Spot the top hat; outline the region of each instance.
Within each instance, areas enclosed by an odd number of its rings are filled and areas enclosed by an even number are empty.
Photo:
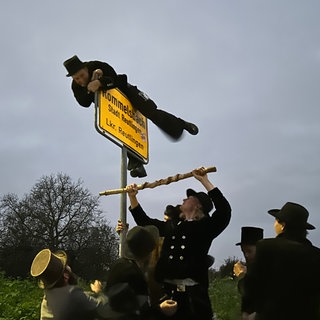
[[[69,73],[65,76],[69,77],[73,75],[80,70],[86,66],[86,63],[81,61],[77,56],[78,55],[74,55],[74,56],[68,59],[63,63],[68,72]]]
[[[52,253],[49,249],[43,249],[37,254],[32,263],[30,271],[31,275],[39,280],[39,286],[43,288],[49,289],[53,287],[61,278],[65,269],[67,261],[67,256],[64,251],[60,251],[56,253]]]
[[[126,240],[124,244],[124,256],[130,259],[136,259],[143,258],[149,255],[158,244],[159,240],[159,231],[157,227],[152,225],[141,227],[143,226],[136,226],[129,230],[127,234]]]
[[[267,212],[277,219],[281,222],[284,222],[290,225],[301,226],[308,230],[312,230],[316,228],[315,227],[307,222],[309,215],[309,213],[306,208],[296,203],[288,202],[280,209],[272,209]]]
[[[210,197],[209,197],[207,193],[203,192],[197,192],[192,189],[187,189],[186,193],[188,197],[191,196],[192,196],[196,197],[199,201],[202,207],[202,211],[208,216],[209,216],[209,212],[213,209],[213,204]]]
[[[241,230],[241,240],[238,244],[237,242],[236,245],[255,245],[259,240],[263,239],[263,229],[255,227],[242,227]]]

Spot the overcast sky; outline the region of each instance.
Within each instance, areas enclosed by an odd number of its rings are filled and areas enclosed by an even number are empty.
[[[318,228],[310,233],[310,239],[320,247],[320,194],[319,187],[320,165],[320,107],[320,36],[320,1],[276,0],[263,1],[257,0],[221,0],[107,1],[46,1],[42,0],[22,1],[13,0],[1,2],[0,19],[1,51],[0,103],[1,107],[0,128],[0,195],[15,192],[21,199],[42,176],[63,172],[76,181],[80,178],[94,196],[106,189],[114,189],[120,186],[121,149],[98,133],[94,126],[94,107],[86,109],[78,106],[72,94],[63,61],[76,54],[83,60],[102,60],[112,65],[118,73],[126,73],[130,82],[146,92],[161,108],[198,125],[200,131],[197,136],[185,135],[181,141],[173,143],[149,121],[149,163],[146,167],[149,176],[142,179],[128,177],[128,183],[152,181],[179,173],[184,173],[200,166],[217,166],[217,172],[208,176],[229,200],[233,210],[231,224],[212,244],[210,252],[216,259],[216,268],[227,258],[242,255],[235,243],[240,240],[240,227],[247,225],[264,227],[266,237],[274,237],[273,219],[266,211],[272,208],[279,208],[288,201],[299,202],[310,211],[309,221]],[[166,186],[140,191],[138,197],[144,208],[150,215],[161,219],[166,205],[180,203],[185,196],[186,188],[204,190],[197,180],[192,178]],[[119,216],[120,196],[101,197],[100,204],[106,218],[115,226]],[[133,221],[129,212],[127,221],[133,226]]]

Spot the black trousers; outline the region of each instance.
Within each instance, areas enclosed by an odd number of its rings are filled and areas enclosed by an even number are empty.
[[[156,104],[146,94],[141,91],[135,86],[128,84],[126,88],[122,90],[126,95],[134,107],[138,110],[147,118],[151,121],[165,133],[174,140],[178,140],[182,135],[184,128],[184,120],[173,115],[165,111],[158,109]]]
[[[166,297],[177,301],[178,307],[176,314],[172,317],[169,318],[172,320],[212,320],[213,313],[207,287],[203,286],[199,284],[194,286],[186,286],[184,292],[178,291],[177,286],[165,283],[164,286],[164,290],[166,293]]]

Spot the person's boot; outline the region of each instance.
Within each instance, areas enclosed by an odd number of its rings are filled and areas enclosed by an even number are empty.
[[[128,155],[128,159],[129,159],[127,167],[127,168],[130,172],[131,170],[142,165],[142,162],[136,158],[130,155]]]
[[[147,176],[146,170],[145,169],[143,165],[141,163],[139,167],[138,165],[136,168],[130,170],[130,173],[131,177],[137,177],[142,178]]]
[[[133,177],[137,177],[141,178],[147,176],[147,174],[142,161],[135,157],[129,154],[128,157],[129,161],[128,162],[127,168],[130,172],[130,175]]]
[[[198,127],[194,124],[186,121],[184,121],[184,130],[188,131],[191,135],[197,135],[199,131]]]

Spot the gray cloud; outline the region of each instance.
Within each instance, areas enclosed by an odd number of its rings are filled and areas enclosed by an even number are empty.
[[[139,182],[150,181],[188,171],[199,166],[216,165],[219,171],[209,176],[229,199],[233,209],[233,218],[227,229],[214,242],[209,252],[216,257],[217,267],[229,256],[242,256],[235,244],[240,239],[240,227],[244,225],[256,225],[264,227],[266,236],[273,236],[273,219],[266,213],[268,209],[281,206],[287,201],[299,202],[310,210],[310,222],[320,228],[318,180],[320,172],[319,157],[319,91],[320,47],[318,39],[320,24],[318,17],[319,3],[315,1],[240,1],[221,2],[204,1],[196,5],[191,1],[166,1],[155,4],[149,1],[107,3],[103,1],[86,2],[70,0],[62,5],[35,0],[27,3],[9,2],[1,5],[0,16],[1,56],[0,103],[2,112],[0,120],[1,168],[0,194],[13,192],[21,196],[29,191],[41,176],[62,171],[76,180],[80,178],[93,194],[106,189],[118,188],[120,183],[120,148],[97,133],[94,127],[94,108],[86,109],[77,106],[70,89],[70,81],[62,64],[64,60],[77,53],[82,60],[103,60],[109,62],[120,73],[127,73],[130,81],[136,84],[156,101],[160,107],[197,124],[201,130],[198,136],[187,135],[178,143],[170,142],[150,121],[149,126],[150,160],[147,179]],[[140,192],[138,197],[150,214],[161,218],[165,204],[181,202],[186,188],[201,188],[197,181],[189,179],[174,184]],[[101,206],[110,222],[115,225],[119,215],[119,196],[101,197]],[[310,238],[316,245],[320,244],[318,231],[310,231]],[[132,218],[128,214],[128,221],[133,225]],[[128,183],[135,181],[128,175]]]

